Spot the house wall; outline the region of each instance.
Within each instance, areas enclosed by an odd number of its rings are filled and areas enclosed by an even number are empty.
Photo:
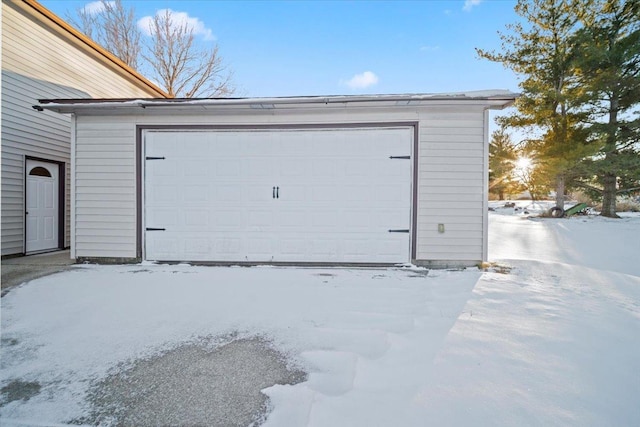
[[[96,53],[82,47],[82,42],[54,25],[42,23],[48,21],[23,2],[8,2],[2,1],[2,159],[1,163],[2,195],[2,255],[20,254],[24,252],[24,207],[25,155],[66,163],[65,246],[69,246],[70,215],[69,211],[70,189],[70,146],[70,117],[46,111],[38,112],[31,107],[40,99],[46,98],[131,97],[150,97],[159,95],[126,75],[121,68],[111,64]]]
[[[416,259],[430,265],[458,265],[474,263],[484,260],[483,243],[486,238],[484,200],[486,196],[484,162],[486,151],[484,105],[459,103],[455,105],[440,105],[432,107],[347,108],[320,110],[316,108],[305,111],[283,111],[278,109],[267,112],[252,110],[207,113],[199,109],[187,114],[174,111],[170,116],[159,109],[148,108],[137,115],[130,111],[125,115],[77,115],[75,153],[75,197],[76,215],[75,240],[72,244],[72,256],[83,257],[136,258],[136,125],[206,125],[313,124],[326,123],[335,124],[389,122],[419,122],[417,226]],[[438,224],[445,224],[445,233],[438,233]]]

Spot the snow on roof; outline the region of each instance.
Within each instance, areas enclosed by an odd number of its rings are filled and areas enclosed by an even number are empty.
[[[438,93],[351,95],[272,97],[240,98],[180,98],[166,99],[162,98],[134,99],[40,99],[39,104],[33,107],[39,110],[44,109],[65,113],[69,113],[87,109],[112,109],[129,108],[206,106],[210,107],[247,106],[256,109],[273,109],[277,105],[327,104],[354,103],[389,103],[400,106],[410,106],[433,101],[489,101],[503,107],[510,105],[519,94],[506,90],[484,90],[480,91]]]

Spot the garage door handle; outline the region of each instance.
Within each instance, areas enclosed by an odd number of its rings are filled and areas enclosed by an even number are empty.
[[[275,193],[276,189],[275,185],[272,189],[272,198],[275,198]]]
[[[148,227],[147,226],[146,231],[165,231],[165,228],[156,228]]]
[[[279,187],[276,187],[276,198],[279,198]]]
[[[410,230],[408,229],[391,229],[387,231],[391,233],[409,233]]]

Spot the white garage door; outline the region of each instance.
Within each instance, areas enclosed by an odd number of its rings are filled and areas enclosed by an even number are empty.
[[[145,255],[146,260],[173,261],[326,262],[361,263],[402,263],[410,261],[411,171],[410,159],[413,136],[412,128],[343,128],[343,129],[192,131],[145,131],[144,211]]]

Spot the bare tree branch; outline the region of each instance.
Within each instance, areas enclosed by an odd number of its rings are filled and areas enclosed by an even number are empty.
[[[170,95],[176,97],[218,97],[233,93],[234,89],[231,82],[232,74],[228,72],[218,52],[218,45],[209,50],[196,47],[192,28],[185,23],[180,23],[175,20],[170,10],[165,10],[164,13],[155,15],[150,25],[149,31],[152,39],[148,48],[142,56],[151,66],[154,78],[162,84]]]
[[[138,69],[138,59],[140,55],[140,32],[137,26],[134,8],[125,9],[121,0],[101,0],[100,8],[96,10],[90,10],[85,7],[78,8],[76,12],[78,20],[69,17],[70,22],[86,35],[134,69]]]
[[[134,9],[132,8],[125,10],[121,0],[109,1],[105,0],[101,0],[104,7],[103,17],[104,21],[105,41],[105,46],[128,65],[135,69],[138,69],[138,60],[140,52],[140,32],[137,26]]]
[[[100,0],[100,7],[91,10],[84,7],[76,10],[77,20],[68,18],[74,25],[134,69],[143,68],[157,84],[163,87],[168,94],[174,97],[218,97],[227,96],[236,92],[232,80],[233,74],[224,63],[217,45],[210,48],[200,48],[196,42],[193,28],[186,22],[182,22],[169,8],[155,15],[149,24],[150,39],[143,42],[133,8],[124,8],[122,0]]]

